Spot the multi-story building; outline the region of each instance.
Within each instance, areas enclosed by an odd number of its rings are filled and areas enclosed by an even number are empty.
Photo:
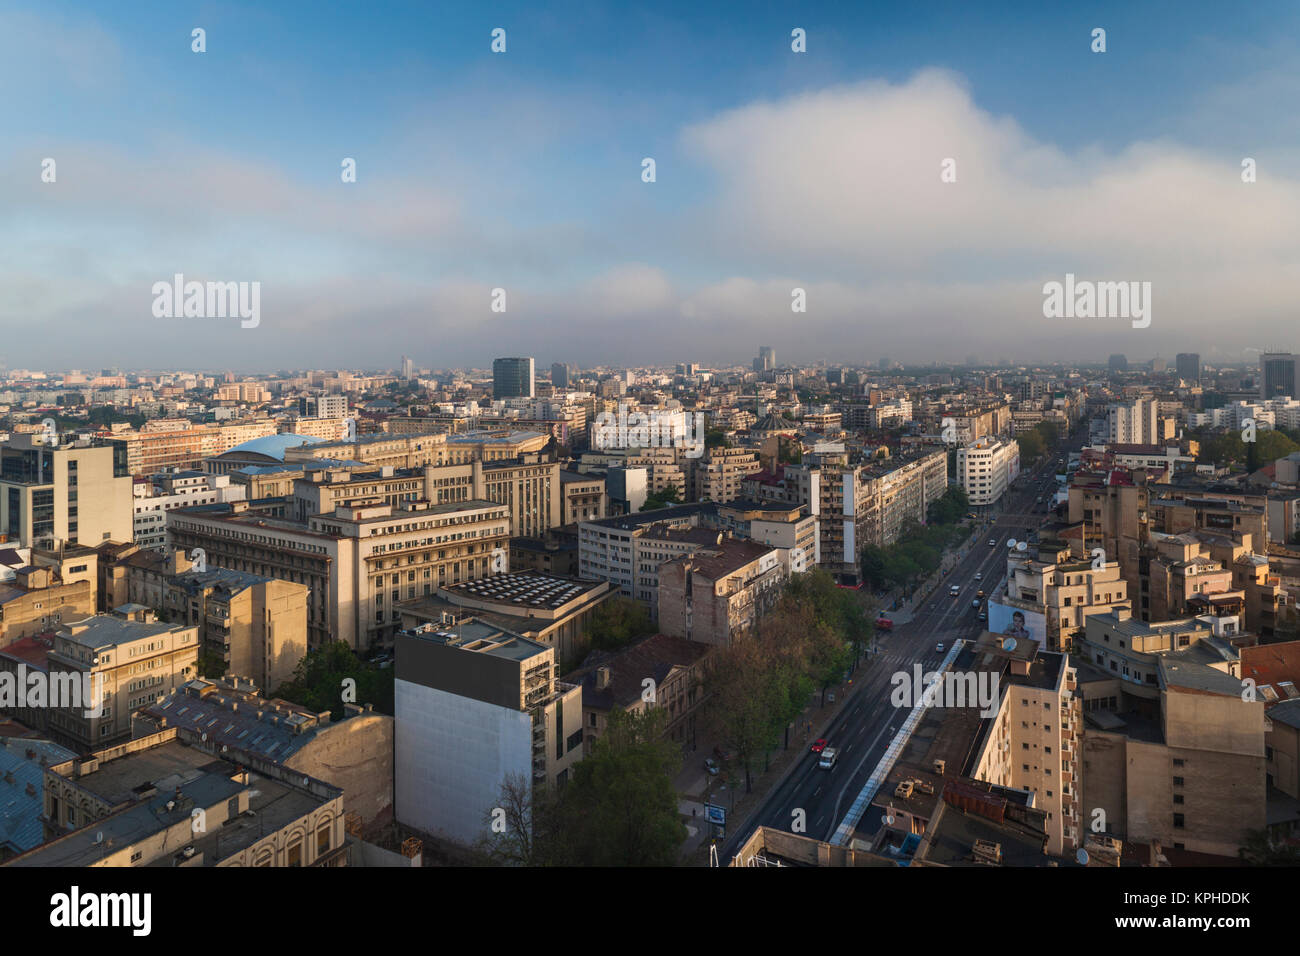
[[[701,643],[660,633],[645,638],[616,652],[594,652],[581,670],[566,674],[566,681],[580,686],[583,711],[584,755],[590,755],[597,741],[606,731],[613,712],[638,713],[659,710],[666,714],[665,737],[686,748],[696,745],[697,714],[699,706],[706,697],[702,676],[705,658],[711,648]],[[653,681],[654,694],[647,695],[646,678]]]
[[[472,844],[487,832],[492,809],[501,806],[503,786],[514,785],[531,794],[532,788],[562,786],[583,754],[582,689],[558,680],[555,650],[468,617],[443,628],[430,624],[397,634],[395,649],[395,812],[398,822],[462,844]]]
[[[819,561],[817,521],[808,511],[807,506],[737,499],[717,505],[717,522],[720,529],[739,538],[745,538],[776,549],[780,552],[787,575],[802,573],[812,569]]]
[[[762,470],[755,453],[747,449],[716,446],[707,450],[702,458],[691,461],[691,492],[693,499],[701,501],[729,501],[740,496],[741,483],[744,478]]]
[[[209,475],[199,471],[175,471],[153,476],[148,480],[134,482],[133,517],[134,542],[142,549],[161,550],[166,546],[166,514],[173,509],[220,502],[243,500],[246,494],[246,485],[232,483],[229,475]]]
[[[113,615],[93,615],[76,622],[67,622],[49,639],[30,638],[11,645],[0,657],[0,668],[14,674],[41,672],[51,687],[76,685],[82,698],[65,706],[30,704],[15,711],[17,717],[50,734],[54,739],[80,752],[129,737],[131,712],[197,675],[198,628],[157,622],[152,610],[128,604]]]
[[[1158,402],[1150,396],[1144,396],[1130,403],[1110,405],[1107,415],[1108,442],[1116,444],[1127,444],[1146,445],[1157,444],[1162,438],[1158,431]]]
[[[97,555],[88,549],[80,548],[72,552],[37,554],[37,564],[18,568],[12,580],[0,584],[0,648],[23,638],[49,632],[66,620],[79,620],[96,613]]]
[[[1046,852],[1057,856],[1070,852],[1082,843],[1084,812],[1079,790],[1080,762],[1078,756],[1082,709],[1076,691],[1077,674],[1068,654],[1040,650],[1035,640],[1008,640],[985,631],[974,647],[973,671],[991,675],[998,694],[996,714],[985,722],[986,730],[979,743],[971,777],[999,786],[1032,792],[1034,806],[1046,812]]]
[[[81,544],[93,547],[104,541],[129,542],[132,538],[132,481],[120,451],[112,446],[81,441],[47,445],[39,435],[15,435],[0,448],[0,528],[10,545],[23,547]]]
[[[1193,385],[1199,382],[1201,373],[1200,364],[1200,355],[1196,353],[1177,353],[1175,361],[1176,373],[1179,379]]]
[[[433,595],[403,602],[399,606],[402,629],[407,630],[426,624],[443,624],[449,620],[472,615],[481,623],[491,625],[554,649],[561,667],[575,667],[591,647],[587,633],[597,609],[613,595],[607,582],[584,581],[526,570],[495,573],[488,577],[438,588]]]
[[[1269,352],[1260,354],[1260,398],[1265,401],[1281,397],[1300,398],[1300,356],[1290,353]]]
[[[900,427],[912,421],[913,413],[912,402],[905,398],[900,398],[884,401],[870,407],[869,422],[870,427],[882,430]]]
[[[569,471],[560,471],[560,478],[562,502],[561,508],[562,518],[559,524],[568,525],[606,517],[608,510],[608,498],[604,476],[585,474]]]
[[[338,419],[346,418],[348,412],[348,401],[346,395],[333,395],[303,396],[298,399],[298,413],[305,418]]]
[[[774,605],[787,578],[786,567],[776,549],[734,538],[724,538],[715,545],[699,548],[690,554],[666,562],[659,567],[658,606],[659,628],[663,633],[713,645],[728,646],[736,639],[749,634],[762,616]]]
[[[868,472],[875,487],[879,524],[878,536],[869,542],[884,547],[897,541],[908,520],[924,523],[930,504],[939,499],[948,490],[947,454],[945,450],[922,451],[914,457],[887,460],[873,465]]]
[[[1126,581],[1121,578],[1118,562],[1095,563],[1095,559],[1077,557],[1067,551],[1041,555],[1036,559],[1025,552],[1012,551],[1007,560],[1007,579],[1005,589],[996,602],[1002,607],[1021,612],[1027,621],[1042,621],[1046,650],[1069,651],[1072,647],[1072,640],[1084,627],[1089,616],[1129,607]]]
[[[493,398],[497,400],[511,398],[534,398],[535,392],[534,358],[529,357],[510,357],[493,359]]]
[[[1118,610],[1089,618],[1080,652],[1079,674],[1085,715],[1083,803],[1109,833],[1124,839],[1235,859],[1250,830],[1264,829],[1266,780],[1264,697],[1243,693],[1239,652],[1227,639],[1214,635],[1212,625],[1198,619],[1145,624]]]
[[[705,545],[718,543],[719,533],[703,526],[712,520],[717,509],[707,504],[693,504],[586,522],[579,524],[579,576],[585,580],[607,581],[625,596],[643,602],[654,616],[658,611],[659,566],[666,561],[692,552]]]
[[[269,760],[232,761],[201,747],[183,744],[174,726],[152,734],[44,768],[44,813],[49,841],[8,861],[7,866],[64,867],[182,867],[287,867],[347,865],[347,849],[344,840],[343,790]]]
[[[167,575],[162,579],[161,603],[151,604],[135,596],[137,582],[151,573],[132,566],[127,577],[135,601],[156,608],[163,619],[198,627],[205,675],[230,673],[247,677],[259,686],[273,689],[292,678],[295,668],[307,652],[307,587],[302,584],[221,568],[191,569]],[[173,559],[188,566],[192,563],[181,554]]]
[[[1019,474],[1019,445],[1014,441],[1004,441],[985,439],[970,446],[957,449],[957,477],[973,505],[989,505],[998,501]]]
[[[301,521],[331,513],[340,505],[357,499],[380,500],[397,507],[406,502],[426,501],[441,504],[480,500],[494,501],[510,508],[512,536],[539,536],[565,522],[560,464],[545,460],[536,452],[512,460],[472,461],[415,468],[361,468],[345,465],[314,467],[294,483],[291,515]]]
[[[133,476],[140,477],[174,469],[187,470],[198,468],[205,459],[221,455],[245,443],[277,435],[277,422],[263,418],[212,425],[197,425],[186,420],[151,422],[137,432],[115,433],[107,442],[122,450],[127,471]]]
[[[362,499],[301,521],[275,517],[244,502],[175,511],[169,515],[169,541],[184,552],[202,549],[208,564],[303,584],[309,588],[308,643],[311,649],[340,639],[359,651],[390,644],[399,621],[398,602],[431,593],[434,587],[486,576],[493,571],[494,555],[508,555],[510,512],[506,506],[480,499],[438,505],[423,501],[407,501],[398,506]]]

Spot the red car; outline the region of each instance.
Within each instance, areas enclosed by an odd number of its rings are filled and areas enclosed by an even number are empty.
[[[811,748],[811,753],[821,753],[826,747],[828,743],[827,739],[824,738],[820,738],[815,741]]]
[[[892,620],[886,617],[878,617],[875,621],[875,627],[880,630],[888,631],[892,630],[893,622]]]

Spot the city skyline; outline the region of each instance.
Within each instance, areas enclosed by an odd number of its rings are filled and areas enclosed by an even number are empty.
[[[262,372],[292,364],[385,366],[401,351],[423,367],[481,364],[485,337],[540,357],[558,352],[583,365],[729,360],[741,341],[767,341],[790,363],[887,353],[905,364],[1006,352],[1016,363],[1197,350],[1212,364],[1287,343],[1300,194],[1300,146],[1275,87],[1293,83],[1296,48],[1284,38],[1298,14],[1278,3],[1223,14],[1202,3],[1173,18],[1104,3],[1083,16],[1018,5],[998,14],[947,5],[922,22],[890,9],[761,8],[743,24],[680,3],[618,13],[610,8],[457,7],[434,16],[409,4],[386,7],[358,33],[343,16],[296,4],[271,12],[232,7],[185,17],[156,3],[109,11],[57,2],[37,13],[6,11],[11,28],[0,41],[0,76],[32,93],[6,105],[10,141],[0,186],[11,229],[2,275],[10,292],[0,316],[9,366],[184,366],[186,354]],[[1044,319],[1044,286],[1070,277],[1100,283],[1151,283],[1151,326],[1133,329],[1124,318]],[[179,274],[201,283],[260,283],[262,315],[252,328],[230,318],[157,317],[151,289]],[[1106,29],[1106,52],[1093,52],[1095,28]],[[491,51],[495,28],[506,30],[505,51]],[[806,53],[792,50],[794,29],[805,31]],[[204,52],[193,52],[192,30],[204,29]],[[803,290],[806,312],[790,311],[795,290]],[[655,159],[655,181],[643,181],[644,159]]]

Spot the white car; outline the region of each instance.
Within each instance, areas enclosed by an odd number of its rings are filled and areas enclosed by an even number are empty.
[[[945,644],[941,642],[936,644],[936,652],[942,653],[945,649]]]
[[[974,577],[974,578],[978,583],[978,581],[982,581],[982,572],[977,572]]]
[[[988,543],[989,547],[996,547],[997,541],[996,543],[996,539],[990,539]]]
[[[977,598],[972,601],[972,608],[979,608],[981,603],[979,599]]]

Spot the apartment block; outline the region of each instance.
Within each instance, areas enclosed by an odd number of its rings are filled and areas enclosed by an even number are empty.
[[[1187,620],[1148,625],[1120,611],[1089,619],[1079,672],[1086,727],[1083,737],[1085,806],[1102,810],[1106,832],[1123,839],[1235,859],[1248,831],[1264,829],[1266,800],[1265,706],[1262,697],[1252,700],[1243,691],[1239,651],[1203,621]]]
[[[701,643],[660,633],[645,638],[616,652],[594,652],[579,670],[565,675],[565,680],[581,687],[585,755],[590,755],[597,740],[605,733],[613,712],[636,713],[659,710],[666,714],[665,737],[686,748],[696,746],[698,708],[706,697],[703,684],[704,661],[711,648]],[[647,678],[654,682],[654,694],[647,699],[645,682]]]
[[[1020,468],[1018,444],[1014,441],[984,439],[974,444],[957,450],[957,479],[967,494],[972,505],[990,505],[998,501],[1018,475]]]
[[[695,501],[729,501],[740,496],[742,479],[761,470],[756,453],[747,449],[716,446],[707,450],[702,458],[691,461],[690,469],[691,495]]]
[[[579,524],[579,576],[584,579],[608,582],[622,594],[645,604],[653,616],[658,614],[659,567],[665,562],[692,552],[703,546],[718,543],[719,533],[704,525],[714,520],[716,509],[708,504],[693,504]]]
[[[83,751],[112,743],[129,736],[131,712],[196,676],[199,640],[197,628],[158,622],[152,610],[128,604],[112,615],[94,615],[62,626],[51,638],[32,637],[13,643],[0,654],[0,669],[15,674],[38,672],[45,674],[51,686],[74,684],[103,702],[97,712],[92,701],[78,701],[85,706],[50,706],[36,702],[14,712],[16,716],[74,750]]]
[[[777,550],[760,544],[733,538],[722,538],[716,545],[702,547],[689,554],[666,562],[659,567],[658,612],[659,629],[666,634],[712,645],[728,646],[736,639],[750,634],[760,618],[775,604],[788,575]]]
[[[77,621],[95,614],[97,581],[96,554],[90,552],[73,556],[50,554],[43,559],[49,563],[20,567],[12,580],[0,584],[0,647],[4,647],[22,638],[47,633],[59,627],[64,620]]]
[[[560,681],[553,649],[472,619],[459,620],[453,629],[443,629],[431,624],[397,634],[395,650],[395,813],[400,823],[461,844],[472,844],[487,832],[490,811],[501,804],[501,788],[509,782],[528,788],[563,786],[583,752],[582,688]]]
[[[187,569],[159,575],[157,595],[151,585],[156,572],[134,563],[127,574],[133,600],[156,609],[163,620],[187,624],[199,628],[201,652],[205,655],[205,673],[234,674],[247,677],[260,687],[275,688],[291,678],[295,668],[307,652],[307,587],[302,584],[217,567],[195,570],[184,555],[170,556]]]
[[[1026,791],[1033,795],[1033,806],[1046,812],[1046,853],[1059,856],[1071,852],[1083,842],[1083,823],[1088,822],[1080,796],[1079,740],[1082,730],[1082,709],[1077,693],[1077,674],[1067,654],[1039,650],[1036,642],[1025,639],[1012,640],[985,632],[972,650],[973,660],[959,662],[959,668],[994,675],[999,695],[996,715],[985,722],[986,729],[978,748],[971,777],[997,786]]]
[[[750,500],[741,498],[718,504],[717,523],[720,530],[739,538],[749,539],[776,549],[780,552],[787,576],[810,570],[820,561],[817,531],[817,521],[808,511],[807,506]]]
[[[289,867],[346,865],[342,789],[268,761],[245,766],[180,741],[177,728],[169,729],[45,768],[44,813],[53,839],[9,861],[5,866],[66,867]]]
[[[1007,561],[1007,575],[1005,591],[998,602],[1004,606],[1024,613],[1027,620],[1043,619],[1046,640],[1045,650],[1068,651],[1072,649],[1074,637],[1081,632],[1090,616],[1108,613],[1117,608],[1130,609],[1126,583],[1121,577],[1118,562],[1094,563],[1094,559],[1079,559],[1067,553],[1058,553],[1053,560],[1039,560],[1020,552],[1012,552]]]

